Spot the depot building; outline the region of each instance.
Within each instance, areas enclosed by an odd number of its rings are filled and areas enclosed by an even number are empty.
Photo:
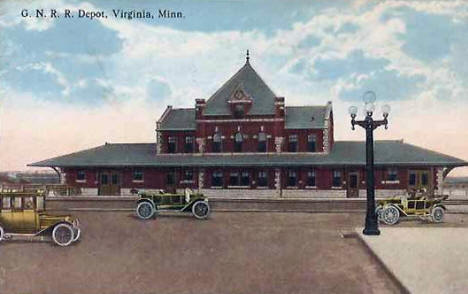
[[[247,56],[245,64],[208,99],[195,99],[193,108],[175,108],[168,106],[156,124],[156,142],[149,143],[105,144],[101,146],[37,162],[29,166],[54,168],[60,175],[63,183],[80,187],[83,195],[128,195],[135,189],[161,189],[173,191],[189,188],[200,191],[210,196],[248,198],[340,198],[365,197],[366,180],[365,167],[365,142],[355,141],[334,141],[333,103],[325,101],[323,105],[287,106],[285,98],[275,94],[254,69]],[[455,167],[468,165],[464,160],[398,141],[375,141],[375,180],[377,197],[391,196],[412,189],[425,189],[431,192],[438,193],[446,175]]]

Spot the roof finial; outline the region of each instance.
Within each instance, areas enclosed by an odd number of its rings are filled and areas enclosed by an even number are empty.
[[[246,59],[246,63],[249,63],[249,59],[250,59],[249,55],[249,51],[247,48]]]

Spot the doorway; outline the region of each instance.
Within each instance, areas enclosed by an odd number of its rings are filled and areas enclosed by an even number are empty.
[[[360,179],[359,176],[359,172],[355,171],[354,172],[350,172],[348,173],[347,184],[347,198],[358,198],[359,196],[359,183]]]
[[[408,175],[408,189],[413,190],[418,190],[416,191],[424,190],[427,192],[432,192],[432,187],[433,187],[431,178],[431,174],[429,170],[409,170]]]
[[[98,195],[112,195],[110,196],[120,195],[121,191],[121,173],[116,171],[104,171],[99,173],[99,182]]]

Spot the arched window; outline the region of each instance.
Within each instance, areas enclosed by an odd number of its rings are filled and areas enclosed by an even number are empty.
[[[216,152],[218,153],[222,151],[222,138],[220,134],[221,133],[215,133],[213,137],[213,139],[212,152]]]
[[[258,147],[257,151],[260,152],[266,152],[267,150],[267,137],[265,133],[264,132],[260,132],[258,135]]]
[[[234,139],[234,152],[242,152],[243,135],[239,132],[235,134]]]

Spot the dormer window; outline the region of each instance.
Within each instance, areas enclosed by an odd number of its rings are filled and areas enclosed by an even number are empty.
[[[242,152],[243,135],[239,132],[235,134],[234,139],[234,152]]]
[[[258,135],[258,147],[257,151],[260,152],[266,152],[267,150],[267,137],[265,133],[264,132],[260,132]]]
[[[316,144],[316,136],[315,134],[312,134],[308,135],[308,152],[315,152],[317,151]]]
[[[175,137],[168,137],[168,153],[176,153],[177,142],[177,138]]]
[[[220,134],[221,133],[215,133],[213,137],[212,152],[217,153],[221,152],[222,150],[222,138]]]
[[[298,136],[296,135],[290,135],[289,137],[288,152],[297,152],[298,146]]]
[[[187,153],[193,153],[194,141],[194,137],[192,136],[186,136],[185,139],[184,152]]]

